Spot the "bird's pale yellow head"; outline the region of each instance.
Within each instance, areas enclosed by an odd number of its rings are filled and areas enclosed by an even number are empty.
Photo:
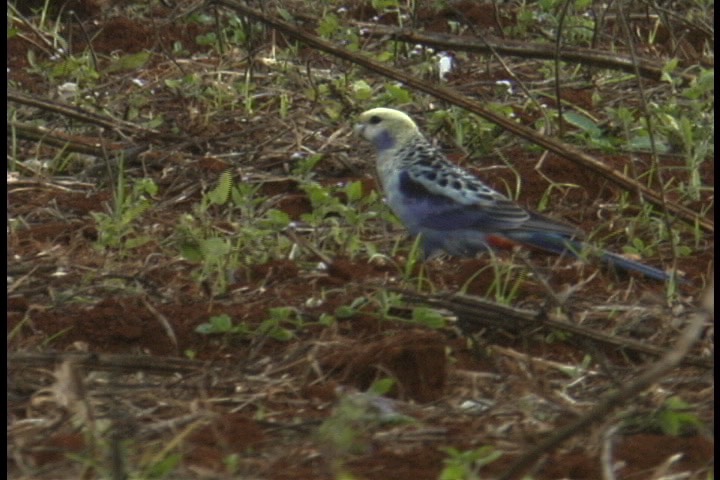
[[[394,149],[402,146],[414,138],[421,136],[417,126],[411,118],[406,114],[398,110],[386,108],[374,108],[363,113],[359,116],[355,128],[356,133],[372,143],[380,151],[384,151]]]

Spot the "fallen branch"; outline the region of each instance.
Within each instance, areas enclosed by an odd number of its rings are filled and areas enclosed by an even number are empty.
[[[9,88],[7,93],[9,101],[37,108],[62,115],[69,118],[73,118],[80,121],[113,130],[134,133],[141,133],[151,135],[160,135],[159,131],[142,127],[133,123],[112,118],[108,116],[97,114],[76,106],[63,103],[36,96],[32,96]]]
[[[600,68],[636,73],[636,66],[631,57],[598,50],[563,45],[562,49],[558,52],[552,44],[536,44],[496,38],[480,39],[464,36],[459,36],[436,33],[427,33],[404,29],[394,28],[382,25],[366,24],[368,35],[375,37],[387,37],[393,40],[414,44],[420,44],[440,50],[463,51],[490,54],[494,52],[501,55],[535,59],[560,60]],[[639,58],[637,62],[637,70],[642,76],[655,81],[660,81],[663,74],[663,64],[657,61]],[[688,83],[694,80],[697,76],[687,73],[682,73],[678,76]]]
[[[11,370],[24,367],[40,367],[49,368],[62,362],[71,361],[87,370],[92,370],[134,373],[140,371],[148,373],[173,375],[177,373],[187,373],[200,372],[208,366],[207,362],[179,358],[150,356],[111,354],[50,352],[46,353],[36,352],[16,352],[8,354],[8,363]]]
[[[420,303],[448,310],[458,317],[459,327],[466,333],[485,327],[508,330],[515,332],[539,328],[567,333],[574,337],[584,339],[616,348],[620,348],[656,357],[660,357],[668,354],[668,350],[636,340],[607,334],[598,330],[584,326],[569,323],[558,315],[550,313],[516,308],[495,303],[479,297],[464,295],[424,295],[409,291],[392,289],[402,294],[405,300],[414,303]],[[687,354],[681,361],[685,365],[706,368],[713,368],[713,360]]]
[[[93,137],[70,135],[64,132],[55,130],[51,130],[45,127],[26,124],[18,122],[10,122],[7,126],[7,133],[8,137],[14,136],[19,139],[40,143],[70,152],[85,154],[102,158],[107,154],[122,151],[125,147],[117,142],[110,142],[106,139],[99,137]]]

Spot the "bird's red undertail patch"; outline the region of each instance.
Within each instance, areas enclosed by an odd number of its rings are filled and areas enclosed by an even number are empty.
[[[506,237],[502,236],[494,235],[488,235],[486,238],[487,242],[491,247],[499,249],[511,249],[519,244],[511,240]]]

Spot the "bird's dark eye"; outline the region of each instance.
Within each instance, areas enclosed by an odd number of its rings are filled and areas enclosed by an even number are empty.
[[[369,123],[374,125],[380,123],[382,120],[382,118],[376,115],[374,115],[369,119]]]

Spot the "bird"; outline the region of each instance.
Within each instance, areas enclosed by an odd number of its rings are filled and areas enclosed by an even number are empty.
[[[404,112],[389,108],[373,108],[360,114],[354,127],[355,133],[371,143],[377,152],[376,165],[377,176],[387,204],[413,237],[419,236],[425,259],[443,252],[458,257],[473,257],[481,251],[512,248],[518,246],[560,255],[568,254],[578,259],[594,255],[606,264],[624,271],[636,272],[651,279],[666,281],[672,277],[666,271],[584,243],[582,231],[570,225],[525,208],[492,188],[468,171],[453,163],[423,135],[414,121]]]

